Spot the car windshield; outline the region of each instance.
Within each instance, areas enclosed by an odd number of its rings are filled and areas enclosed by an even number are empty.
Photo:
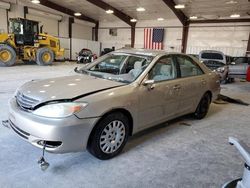
[[[129,83],[133,82],[146,68],[149,65],[153,58],[152,56],[146,56],[130,54],[118,53],[114,53],[110,54],[104,55],[106,56],[95,62],[90,64],[87,68],[80,69],[78,72],[101,78],[120,82]]]
[[[210,59],[223,60],[223,56],[221,54],[217,53],[202,53],[201,58],[206,59]]]

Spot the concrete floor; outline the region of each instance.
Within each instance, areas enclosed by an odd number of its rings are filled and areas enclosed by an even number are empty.
[[[0,188],[19,187],[34,187],[38,188],[43,187],[105,187],[109,188],[114,187],[126,187],[131,188],[135,187],[194,188],[217,188],[227,181],[241,176],[243,167],[243,163],[235,148],[231,146],[227,143],[228,136],[234,136],[242,139],[250,145],[250,107],[233,104],[223,104],[225,105],[212,104],[209,113],[205,119],[198,121],[188,117],[183,117],[165,124],[138,134],[130,139],[125,148],[123,153],[114,159],[106,161],[101,161],[93,157],[87,152],[60,155],[46,154],[46,157],[51,164],[50,168],[46,172],[42,172],[36,163],[41,154],[41,150],[36,148],[22,140],[12,131],[0,126]],[[13,94],[16,88],[27,81],[34,79],[38,79],[71,74],[73,69],[77,65],[72,63],[58,63],[54,66],[42,67],[35,65],[22,65],[0,69],[0,120],[7,119],[7,101]],[[238,82],[222,86],[222,93],[231,97],[240,98],[246,102],[250,103],[250,83],[242,82]],[[184,121],[192,126],[186,126],[182,124]]]

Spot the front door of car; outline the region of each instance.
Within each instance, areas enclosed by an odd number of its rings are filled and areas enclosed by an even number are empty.
[[[201,98],[206,91],[207,86],[207,82],[203,72],[201,69],[194,60],[190,57],[186,55],[176,55],[174,56],[176,63],[177,61],[177,69],[179,74],[180,88],[180,104],[179,113],[182,114],[193,113],[198,104]]]
[[[173,60],[172,56],[164,56],[158,60],[148,74],[139,88],[139,103],[138,116],[139,120],[140,128],[145,128],[162,122],[174,116],[179,105],[179,93],[180,89],[176,79],[177,77],[177,73],[176,64]]]

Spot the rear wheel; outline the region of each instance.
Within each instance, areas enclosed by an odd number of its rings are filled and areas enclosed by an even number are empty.
[[[51,65],[53,62],[54,58],[54,54],[52,50],[48,48],[44,47],[46,48],[40,48],[37,50],[36,57],[36,63],[39,65],[45,66],[47,65]]]
[[[123,114],[119,112],[115,113],[112,113],[103,118],[98,124],[97,127],[91,135],[89,145],[88,143],[88,148],[89,152],[99,159],[104,160],[112,158],[119,154],[122,150],[126,143],[128,139],[129,129],[129,121],[127,117]]]
[[[16,60],[16,54],[15,50],[10,46],[5,44],[4,45],[0,45],[0,66],[11,66],[15,64]]]
[[[207,114],[209,109],[210,103],[211,102],[210,95],[207,93],[205,93],[200,101],[196,110],[194,114],[194,117],[197,119],[203,119]]]

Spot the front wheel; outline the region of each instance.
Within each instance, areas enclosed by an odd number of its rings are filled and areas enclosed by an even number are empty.
[[[1,45],[0,46],[0,66],[11,66],[15,64],[16,60],[16,53],[14,49],[10,46],[5,44]]]
[[[51,65],[53,62],[54,58],[54,54],[52,50],[48,48],[44,47],[45,48],[39,48],[36,53],[36,63],[39,65],[45,66],[46,65]]]
[[[194,114],[194,117],[197,119],[202,119],[207,115],[209,108],[211,100],[210,99],[210,95],[207,93],[205,93],[199,103]]]
[[[114,157],[120,153],[124,147],[128,139],[129,127],[129,121],[127,117],[123,114],[119,112],[115,113],[112,113],[103,118],[98,124],[96,128],[91,136],[89,141],[88,148],[89,152],[99,159],[104,160],[109,159]]]

